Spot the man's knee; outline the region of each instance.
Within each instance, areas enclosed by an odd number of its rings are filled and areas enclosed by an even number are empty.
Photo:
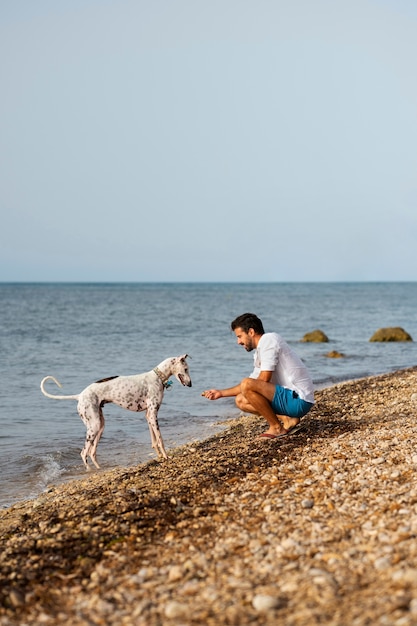
[[[254,384],[253,384],[255,379],[250,378],[246,378],[241,381],[240,385],[242,394],[245,395],[246,392],[249,391],[253,390],[254,386]]]

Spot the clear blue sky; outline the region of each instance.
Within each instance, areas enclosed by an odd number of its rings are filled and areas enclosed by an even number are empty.
[[[417,280],[417,3],[413,0],[36,0],[1,1],[0,6],[0,281],[290,281]]]

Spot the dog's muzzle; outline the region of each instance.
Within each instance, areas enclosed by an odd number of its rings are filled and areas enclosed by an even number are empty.
[[[190,379],[187,382],[181,374],[178,374],[178,377],[182,385],[185,386],[192,387],[192,383]]]

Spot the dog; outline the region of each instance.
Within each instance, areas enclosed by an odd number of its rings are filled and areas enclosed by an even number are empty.
[[[192,387],[187,361],[188,354],[166,359],[153,369],[145,373],[127,376],[115,376],[103,379],[89,385],[79,395],[52,395],[44,389],[45,382],[51,380],[60,387],[63,386],[52,376],[47,376],[41,381],[40,386],[42,393],[49,398],[64,400],[69,399],[78,400],[77,410],[86,427],[87,431],[84,447],[80,453],[86,469],[91,470],[88,461],[88,456],[97,469],[101,469],[96,459],[97,447],[104,430],[105,423],[102,408],[105,403],[113,403],[125,409],[137,412],[146,410],[146,417],[150,432],[152,446],[159,457],[168,458],[160,431],[157,416],[162,402],[165,389],[173,383],[169,379],[173,374],[183,386]]]

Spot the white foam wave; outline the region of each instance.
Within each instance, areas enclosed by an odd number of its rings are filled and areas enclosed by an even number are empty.
[[[37,487],[39,491],[43,491],[47,489],[50,484],[56,481],[66,472],[66,468],[62,466],[60,460],[52,454],[48,454],[38,458],[41,464],[37,472]]]

